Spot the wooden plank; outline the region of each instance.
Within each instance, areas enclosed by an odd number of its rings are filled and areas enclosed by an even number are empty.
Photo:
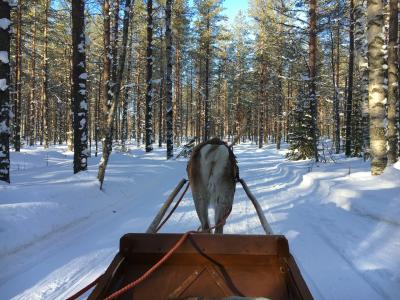
[[[192,233],[186,241],[176,250],[175,254],[189,254],[201,252],[210,255],[214,254],[235,255],[269,255],[287,257],[289,256],[289,250],[288,243],[285,237],[281,235],[244,235],[222,234],[224,235],[201,233]],[[167,234],[165,233],[159,234],[130,233],[123,236],[120,241],[120,250],[123,255],[128,257],[132,257],[139,254],[162,254],[167,252],[180,238],[182,234]]]

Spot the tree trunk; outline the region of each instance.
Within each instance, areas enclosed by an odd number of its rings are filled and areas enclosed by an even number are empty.
[[[310,76],[309,81],[310,81],[309,88],[309,93],[311,113],[312,121],[311,132],[311,136],[313,140],[313,147],[315,159],[316,163],[319,161],[317,145],[317,114],[318,110],[317,108],[316,85],[316,75],[317,53],[317,27],[316,29],[317,21],[316,12],[317,4],[317,0],[310,0],[309,11],[310,24],[309,39],[309,72]]]
[[[108,115],[107,122],[107,129],[103,145],[103,152],[102,159],[99,166],[98,178],[100,182],[100,188],[101,190],[104,181],[105,173],[108,162],[108,160],[112,150],[113,132],[114,116],[119,103],[120,87],[124,70],[126,56],[129,24],[131,8],[131,0],[126,0],[125,4],[125,8],[123,25],[123,29],[122,50],[119,59],[119,63],[117,72],[117,76],[115,84],[115,97]]]
[[[372,154],[371,169],[372,175],[379,175],[383,173],[387,163],[387,156],[385,132],[385,101],[384,78],[384,72],[383,68],[384,60],[384,55],[382,50],[384,45],[383,30],[383,0],[370,0],[368,3],[368,50],[369,72],[369,88],[368,86],[369,98],[370,128],[371,154]]]
[[[152,0],[147,0],[147,59],[147,76],[146,80],[147,85],[146,96],[146,113],[145,118],[146,146],[145,151],[150,153],[153,149],[152,142],[153,144],[153,114],[152,110],[153,106],[153,82],[152,84],[153,76],[153,64],[154,60],[153,55],[153,2]]]
[[[88,113],[88,107],[86,81],[87,77],[86,68],[85,35],[84,28],[85,28],[84,5],[84,0],[72,1],[72,39],[73,51],[72,55],[73,65],[72,75],[73,83],[73,98],[74,116],[73,120],[74,126],[74,174],[87,169],[88,145],[88,121],[87,117]]]
[[[338,154],[340,153],[340,123],[339,108],[339,104],[338,89],[336,79],[336,71],[337,73],[336,66],[339,64],[335,64],[335,58],[334,43],[333,32],[332,34],[333,29],[332,28],[330,33],[331,45],[331,58],[332,78],[332,82],[334,91],[333,92],[333,104],[334,126],[334,137],[335,153]]]
[[[171,20],[171,12],[172,0],[167,0],[166,3],[166,51],[167,59],[166,82],[166,94],[167,98],[166,103],[166,111],[167,133],[167,159],[173,158],[173,119],[172,94],[172,58],[173,54],[172,45]]]
[[[352,127],[352,106],[353,84],[353,78],[354,56],[354,0],[350,0],[350,19],[349,42],[349,56],[348,79],[348,88],[346,108],[346,133],[345,150],[345,154],[348,158],[351,154],[351,144],[352,138],[351,134],[352,130],[351,125]]]
[[[48,148],[49,144],[50,126],[50,115],[48,95],[48,29],[49,7],[49,0],[45,0],[45,16],[44,39],[44,51],[43,56],[42,87],[42,96],[43,114],[42,119],[43,117],[43,128],[44,148]]]
[[[110,26],[111,31],[110,34],[110,39],[111,39],[110,43],[112,50],[111,49],[112,54],[111,61],[111,82],[110,86],[112,91],[112,98],[115,98],[115,93],[117,92],[117,88],[116,84],[117,80],[118,64],[118,58],[117,60],[118,55],[119,33],[119,24],[120,0],[111,1],[111,8],[113,19],[113,21]],[[118,140],[118,117],[115,117],[113,127],[114,132],[112,133],[115,135],[115,139]],[[118,106],[115,112],[116,116],[118,116]]]
[[[367,30],[367,22],[366,9],[365,5],[366,1],[362,0],[355,0],[354,14],[355,20],[355,48],[357,64],[361,75],[360,87],[361,91],[361,105],[362,123],[361,127],[363,128],[362,132],[363,140],[364,155],[364,159],[368,159],[370,151],[369,117],[368,92],[368,83],[369,79],[368,70],[368,53]]]
[[[258,143],[260,150],[263,146],[264,138],[265,131],[264,133],[264,116],[265,96],[265,89],[264,91],[265,85],[264,79],[265,77],[264,70],[264,66],[262,66],[262,68],[260,76],[260,86],[258,94],[259,95],[259,99],[258,103],[259,107],[259,139]]]
[[[139,147],[141,143],[142,135],[142,126],[141,101],[141,96],[140,98],[141,92],[140,86],[141,82],[141,77],[140,79],[141,69],[139,64],[138,66],[136,82],[136,122],[137,120],[136,129],[136,139],[137,147]]]
[[[5,26],[0,26],[0,52],[2,55],[0,58],[0,181],[4,181],[10,183],[10,155],[9,151],[10,139],[10,127],[9,129],[10,121],[11,108],[10,97],[10,37],[10,27],[11,23],[10,18],[10,12],[11,8],[9,2],[2,0],[0,2],[0,19],[4,20]]]
[[[210,111],[209,90],[209,80],[210,56],[211,50],[210,39],[211,35],[212,34],[208,34],[206,45],[205,69],[205,95],[204,112],[205,116],[204,131],[203,141],[207,141],[209,139],[210,129],[210,118],[209,113],[210,115],[209,109]],[[210,22],[207,18],[207,25],[206,29],[208,33],[210,32]]]
[[[35,144],[35,120],[36,120],[35,116],[36,98],[36,33],[37,29],[36,20],[36,7],[34,2],[33,10],[34,10],[33,14],[34,22],[33,28],[32,45],[31,69],[31,83],[30,87],[29,110],[29,115],[28,119],[29,121],[29,145],[32,146]]]
[[[398,136],[397,138],[398,131],[397,122],[398,114],[397,116],[398,96],[397,92],[398,86],[398,53],[397,48],[399,47],[398,40],[398,0],[390,0],[389,34],[388,49],[388,130],[387,134],[388,142],[388,163],[392,164],[397,161],[398,151]]]
[[[122,147],[123,151],[126,151],[126,142],[128,138],[128,104],[129,96],[131,91],[130,84],[132,73],[132,54],[133,48],[132,50],[133,39],[131,38],[130,42],[127,71],[126,82],[127,86],[125,88],[124,96],[122,102],[122,118],[121,139]]]
[[[95,130],[94,134],[95,142],[95,157],[97,157],[98,153],[98,143],[100,131],[100,109],[101,105],[100,105],[102,97],[101,99],[102,81],[102,74],[99,74],[98,94],[97,97],[95,107]]]
[[[21,142],[21,84],[22,62],[22,43],[21,45],[22,37],[22,0],[18,1],[17,20],[16,46],[15,81],[16,98],[14,110],[15,119],[15,132],[14,143],[16,152],[20,152]]]

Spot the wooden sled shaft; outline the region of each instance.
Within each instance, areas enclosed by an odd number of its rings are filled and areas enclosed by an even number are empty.
[[[146,231],[146,233],[156,233],[157,228],[165,214],[168,209],[177,195],[185,184],[187,183],[187,179],[182,179],[175,188],[174,190],[167,199],[150,225]]]
[[[257,200],[248,187],[245,181],[241,178],[239,180],[249,199],[250,199],[254,206],[261,223],[262,226],[267,235],[269,235],[273,234],[273,232],[269,224],[266,219],[262,209],[260,205]]]

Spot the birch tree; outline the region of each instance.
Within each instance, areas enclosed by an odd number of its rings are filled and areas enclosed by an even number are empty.
[[[369,101],[370,127],[370,137],[372,161],[371,162],[371,171],[372,175],[379,175],[383,173],[387,163],[386,136],[385,120],[386,116],[385,103],[384,66],[384,36],[383,31],[384,25],[383,4],[383,0],[368,0],[368,51],[369,73],[369,83],[368,87]]]
[[[88,120],[87,116],[88,110],[87,91],[86,82],[87,76],[86,69],[85,36],[85,22],[84,9],[85,7],[84,0],[72,1],[72,33],[73,55],[72,61],[73,65],[72,75],[73,83],[74,131],[74,173],[86,170],[87,168],[88,146]]]
[[[10,104],[10,31],[11,27],[10,14],[11,9],[10,2],[6,0],[0,0],[0,79],[0,180],[10,183],[10,117],[11,113]]]
[[[390,0],[389,7],[389,29],[388,52],[388,124],[388,130],[387,134],[388,142],[388,163],[392,164],[397,161],[398,151],[398,121],[399,117],[397,112],[398,104],[398,74],[399,70],[398,61],[398,50],[399,46],[398,41],[398,0]]]

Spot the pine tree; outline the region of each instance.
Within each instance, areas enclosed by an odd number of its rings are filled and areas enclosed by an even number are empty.
[[[112,144],[113,140],[115,115],[117,108],[119,104],[120,86],[121,83],[125,65],[126,53],[127,49],[126,49],[128,38],[129,24],[131,8],[131,0],[125,0],[125,5],[123,26],[123,30],[122,49],[118,62],[119,62],[116,79],[116,82],[114,82],[115,87],[115,93],[112,93],[114,97],[107,117],[106,124],[105,136],[103,146],[103,152],[102,159],[99,165],[98,178],[100,182],[100,189],[102,189],[103,184],[108,161],[112,151]]]
[[[362,0],[355,0],[354,11],[355,24],[354,33],[355,52],[357,65],[361,77],[359,83],[361,95],[361,99],[356,99],[357,105],[361,110],[362,120],[360,125],[360,131],[362,131],[362,141],[364,153],[364,159],[368,159],[370,151],[369,118],[368,95],[368,52],[367,29],[366,1]],[[358,145],[360,144],[360,132],[358,132],[355,137]]]
[[[146,81],[147,85],[146,94],[146,102],[145,125],[145,132],[146,152],[151,152],[153,149],[152,142],[153,144],[153,98],[154,94],[153,85],[153,65],[154,61],[153,52],[153,0],[147,0],[147,59],[147,70]]]
[[[166,17],[166,29],[165,33],[166,39],[166,51],[167,59],[166,82],[166,111],[167,133],[167,159],[173,158],[173,118],[172,95],[172,60],[173,53],[172,46],[171,18],[172,0],[167,0],[166,5],[166,9],[165,13]]]
[[[318,162],[318,151],[317,147],[318,143],[317,124],[317,114],[318,110],[317,105],[316,89],[317,63],[317,19],[316,15],[317,1],[315,0],[310,0],[309,11],[310,22],[309,35],[309,89],[310,105],[312,121],[311,133],[312,137],[315,161]]]
[[[289,142],[290,140],[289,152],[287,153],[287,157],[292,160],[301,160],[315,157],[314,149],[314,145],[312,133],[313,119],[312,121],[310,97],[302,90],[300,90],[296,100],[296,105],[295,110],[291,113],[292,117],[292,121],[289,130]]]
[[[14,109],[14,117],[15,115],[14,122],[15,127],[14,146],[16,152],[20,152],[21,144],[21,120],[22,98],[22,81],[21,83],[22,77],[21,75],[22,71],[22,10],[23,0],[18,1],[17,14],[17,21],[16,44],[16,51],[15,74],[15,91],[16,93]]]
[[[42,118],[43,126],[42,130],[44,143],[44,147],[47,148],[49,147],[50,122],[50,114],[49,109],[50,107],[48,93],[48,80],[49,76],[48,67],[48,36],[49,16],[49,12],[50,0],[45,0],[45,13],[44,11],[45,16],[44,37],[44,46],[42,75],[42,90],[41,94],[42,98],[42,102],[41,104],[43,109],[42,112],[43,113]]]
[[[221,20],[222,2],[221,0],[194,0],[197,15],[196,25],[199,30],[198,35],[199,52],[198,55],[199,61],[199,74],[201,77],[201,91],[199,90],[200,95],[203,100],[203,104],[204,122],[202,138],[204,142],[210,138],[211,122],[210,116],[211,112],[210,85],[210,79],[212,76],[212,70],[211,65],[215,54],[213,52],[213,47],[217,39],[218,22]]]
[[[352,123],[352,116],[353,112],[352,108],[353,88],[353,78],[354,56],[354,0],[350,0],[350,20],[349,41],[350,45],[349,50],[349,56],[348,79],[348,88],[346,108],[346,133],[345,152],[346,156],[350,156],[352,152],[351,141],[352,143],[352,135],[351,137],[352,129],[351,127]]]

